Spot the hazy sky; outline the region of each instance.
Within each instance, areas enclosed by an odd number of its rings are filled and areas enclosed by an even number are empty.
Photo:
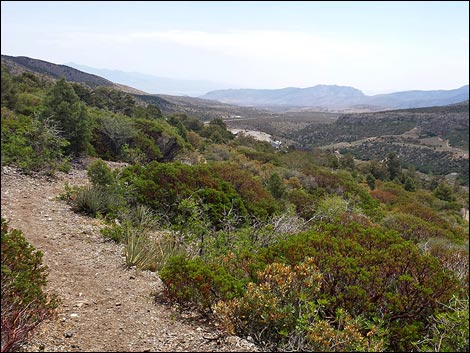
[[[36,2],[1,1],[1,54],[17,56],[27,56],[60,64],[71,62],[94,67],[144,73],[180,79],[201,79],[228,83],[238,87],[257,88],[307,87],[319,84],[332,84],[353,86],[369,94],[412,89],[453,89],[469,83],[469,5],[467,1],[445,2],[197,2]]]

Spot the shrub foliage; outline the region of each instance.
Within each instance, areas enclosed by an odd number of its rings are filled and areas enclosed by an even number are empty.
[[[1,351],[16,351],[22,344],[26,343],[31,332],[43,321],[52,317],[57,301],[55,297],[46,294],[44,290],[47,283],[47,268],[42,265],[42,253],[29,244],[20,230],[9,229],[6,219],[1,218],[1,225]]]

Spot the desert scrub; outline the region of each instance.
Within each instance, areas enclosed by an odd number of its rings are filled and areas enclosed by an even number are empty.
[[[58,301],[55,296],[47,295],[44,291],[47,281],[47,268],[42,265],[42,253],[29,244],[20,230],[8,229],[7,221],[2,218],[1,223],[1,351],[16,351],[19,347],[27,342],[30,334],[42,321],[52,318]]]
[[[445,311],[434,315],[432,320],[430,333],[416,344],[417,349],[421,352],[427,352],[431,351],[438,352],[469,352],[469,314],[468,297],[463,299],[454,296],[451,300],[448,305],[445,305]]]
[[[243,265],[240,258],[233,257],[217,258],[212,261],[205,262],[201,257],[189,258],[185,255],[180,253],[170,257],[159,273],[162,280],[165,286],[165,295],[170,301],[185,305],[189,305],[197,308],[203,312],[208,310],[211,311],[212,306],[216,304],[218,300],[228,300],[236,297],[240,297],[245,290],[249,277],[244,274],[235,273],[238,271],[244,272]]]
[[[105,239],[124,244],[124,253],[126,260],[126,265],[129,267],[135,266],[142,270],[158,271],[165,265],[169,257],[179,252],[182,246],[177,242],[173,234],[156,231],[158,220],[152,210],[144,206],[140,205],[135,208],[122,210],[120,214],[121,221],[116,219],[108,226],[101,229],[101,233]]]
[[[58,170],[63,171],[67,171],[70,169],[69,158],[64,155],[63,149],[69,145],[68,141],[61,137],[56,127],[48,119],[41,119],[35,116],[30,116],[18,115],[14,113],[6,108],[1,108],[2,121],[1,126],[1,151],[2,165],[14,165],[20,168],[24,173],[39,172],[43,172],[49,175],[54,175]]]
[[[374,337],[378,331],[377,326],[371,326],[368,331],[359,319],[354,319],[343,310],[338,309],[335,318],[325,319],[321,317],[324,300],[319,298],[321,283],[323,277],[311,258],[307,258],[304,262],[294,266],[287,265],[280,263],[273,263],[267,266],[264,271],[258,272],[258,279],[257,283],[250,282],[243,296],[229,301],[220,301],[215,307],[215,312],[229,332],[252,336],[258,343],[271,350],[304,351],[381,351],[383,347],[383,339]],[[367,333],[367,337],[361,333],[364,328]]]
[[[105,215],[116,211],[121,203],[121,200],[118,194],[112,189],[106,187],[93,185],[91,186],[86,186],[78,190],[75,197],[72,201],[74,211],[84,213],[95,217],[99,215]]]
[[[125,232],[127,239],[127,243],[124,250],[126,259],[126,265],[130,267],[135,266],[141,270],[159,271],[167,262],[169,257],[178,253],[178,246],[171,234],[161,234],[157,235],[135,228],[130,228]]]
[[[106,164],[103,160],[99,159],[90,164],[87,169],[87,173],[88,177],[93,185],[98,186],[108,186],[113,184],[115,180],[112,171]]]

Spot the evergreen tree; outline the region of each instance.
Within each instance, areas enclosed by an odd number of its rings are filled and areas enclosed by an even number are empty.
[[[270,177],[267,184],[267,189],[269,190],[273,197],[277,198],[275,199],[280,199],[283,195],[285,191],[285,187],[282,181],[278,174],[274,173],[270,176]]]
[[[369,165],[370,172],[374,177],[375,179],[384,180],[387,178],[387,173],[386,169],[382,163],[377,160],[371,160],[370,164]]]
[[[352,154],[348,153],[341,158],[341,166],[344,168],[352,170],[355,170],[355,165],[354,158]]]
[[[397,154],[394,152],[392,152],[388,154],[387,158],[386,163],[388,174],[390,180],[394,180],[395,178],[400,179],[400,177],[402,173],[401,164]]]
[[[91,137],[91,128],[90,119],[87,113],[85,105],[81,101],[70,84],[65,81],[65,79],[60,79],[53,87],[46,96],[45,103],[45,108],[43,114],[43,118],[50,119],[56,124],[63,135],[70,143],[66,151],[71,154],[78,154],[85,151],[89,145],[89,141]]]
[[[17,91],[16,86],[14,83],[8,70],[2,65],[1,70],[1,105],[9,108],[10,109],[14,109],[17,101]]]
[[[375,180],[376,182],[376,180],[374,176],[370,173],[369,173],[366,178],[367,183],[370,189],[373,190],[376,188]]]
[[[405,182],[404,185],[405,190],[413,192],[416,191],[416,187],[414,181],[411,177],[408,177]]]
[[[452,189],[447,183],[443,182],[441,182],[435,189],[433,192],[434,196],[442,200],[451,202],[455,201],[455,197],[453,193]]]
[[[332,154],[328,156],[328,166],[333,169],[338,169],[340,166],[339,160],[335,154]]]

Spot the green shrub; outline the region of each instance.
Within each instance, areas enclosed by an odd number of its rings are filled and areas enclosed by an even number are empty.
[[[320,200],[317,205],[315,211],[315,215],[318,219],[327,221],[331,222],[337,219],[341,215],[347,211],[348,211],[349,203],[340,196],[329,196]]]
[[[17,99],[17,93],[18,89],[10,73],[8,68],[2,64],[1,67],[1,103],[2,107],[5,106],[10,109],[14,109],[16,105]]]
[[[272,173],[270,177],[267,182],[267,188],[274,198],[279,199],[284,195],[286,187],[285,186],[282,180],[277,173]]]
[[[303,263],[294,267],[277,263],[273,263],[267,266],[263,272],[259,272],[257,284],[252,282],[248,283],[246,293],[240,298],[236,298],[225,305],[220,302],[216,308],[223,321],[228,322],[229,331],[253,336],[258,343],[266,342],[277,345],[295,329],[299,318],[308,308],[307,300],[314,300],[320,288],[322,275],[311,263]]]
[[[41,98],[33,94],[27,93],[19,93],[17,96],[16,109],[15,109],[18,113],[26,115],[31,115],[35,112],[38,112],[41,102]]]
[[[212,278],[213,276],[209,267],[201,258],[189,259],[184,255],[180,254],[169,258],[167,263],[160,272],[160,277],[164,283],[167,297],[171,300],[183,304],[192,304],[198,306],[200,309],[209,308],[214,300],[211,290],[212,286]]]
[[[230,256],[207,263],[200,257],[190,259],[185,254],[178,254],[169,258],[166,264],[160,271],[160,277],[164,283],[166,295],[170,300],[186,305],[190,304],[203,311],[211,308],[219,299],[224,300],[230,299],[241,296],[245,289],[247,283],[251,277],[247,277],[243,262],[238,261],[235,257]]]
[[[121,203],[120,197],[111,189],[101,186],[92,186],[94,185],[84,187],[78,190],[75,199],[72,200],[74,211],[84,213],[94,217],[101,215],[105,215],[116,211]]]
[[[416,344],[418,351],[425,352],[469,352],[469,313],[468,298],[464,299],[453,297],[449,304],[445,306],[445,311],[437,314],[433,316],[430,333]]]
[[[106,240],[110,240],[115,242],[118,243],[125,243],[126,237],[126,227],[121,225],[122,224],[113,224],[113,225],[100,229],[100,232]]]
[[[95,186],[108,186],[114,184],[114,178],[111,170],[103,160],[99,159],[93,162],[88,166],[87,171],[87,175],[91,182]]]
[[[258,279],[257,283],[250,282],[243,296],[226,302],[219,301],[215,308],[217,315],[224,323],[229,332],[252,336],[256,342],[272,350],[303,351],[381,351],[384,345],[383,339],[377,335],[378,328],[374,326],[366,329],[360,320],[355,320],[341,309],[337,310],[336,320],[327,321],[321,317],[322,308],[324,301],[318,298],[323,275],[319,272],[311,258],[307,258],[304,262],[294,266],[286,265],[279,263],[273,263],[267,266],[264,271],[258,273]]]
[[[93,135],[92,142],[97,154],[101,157],[110,160],[117,160],[121,157],[121,153],[124,146],[130,144],[137,134],[137,130],[134,126],[130,119],[124,116],[116,114],[109,113],[93,109],[89,109],[96,122],[93,131]]]
[[[390,330],[390,350],[409,350],[416,337],[424,334],[426,325],[434,309],[438,308],[440,304],[448,301],[452,295],[463,289],[457,278],[449,272],[443,269],[436,258],[428,255],[423,255],[417,246],[410,241],[406,241],[394,232],[378,228],[363,227],[350,222],[347,226],[335,225],[325,225],[318,230],[299,234],[279,242],[265,251],[267,263],[281,261],[295,265],[307,257],[312,257],[320,271],[325,275],[321,286],[321,298],[328,299],[327,310],[332,315],[339,307],[344,309],[354,316],[363,315],[368,319],[381,316]]]
[[[314,215],[315,204],[316,198],[312,195],[306,192],[302,189],[295,189],[288,192],[287,197],[288,201],[292,203],[295,207],[296,211],[299,215],[305,219],[311,219]]]
[[[436,197],[442,200],[451,202],[455,201],[455,196],[451,187],[447,183],[443,182],[442,182],[438,184],[438,186],[434,189],[433,193]]]
[[[406,240],[412,240],[416,242],[429,239],[435,237],[442,237],[452,239],[454,234],[442,228],[437,224],[435,225],[411,214],[397,213],[392,213],[383,220],[383,223],[388,229],[395,230]]]
[[[67,170],[68,166],[68,159],[64,157],[62,150],[69,144],[65,139],[61,138],[55,128],[47,121],[41,120],[35,117],[28,117],[21,115],[17,116],[6,108],[2,108],[1,115],[1,154],[2,164],[15,165],[25,172],[34,172],[44,171],[45,173],[53,175],[57,170]]]
[[[29,244],[20,230],[9,229],[6,220],[2,218],[1,223],[1,351],[16,351],[22,344],[26,343],[30,334],[42,321],[52,318],[54,310],[57,305],[57,297],[48,295],[44,292],[47,282],[47,268],[42,265],[42,253]]]
[[[199,165],[191,166],[179,163],[162,163],[152,162],[144,166],[136,165],[123,169],[121,181],[128,184],[129,188],[133,189],[136,201],[147,206],[160,213],[164,213],[170,221],[174,222],[180,213],[178,208],[182,200],[194,196],[206,207],[209,220],[214,226],[220,226],[224,213],[230,211],[244,218],[249,214],[259,218],[266,218],[275,211],[276,205],[273,199],[265,189],[250,174],[243,171],[237,171],[234,166],[217,164],[211,165]]]

